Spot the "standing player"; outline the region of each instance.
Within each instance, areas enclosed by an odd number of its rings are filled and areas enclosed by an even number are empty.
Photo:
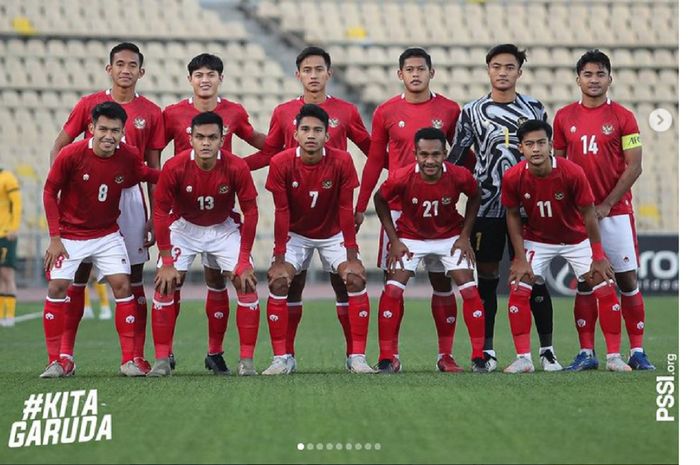
[[[303,49],[296,59],[296,76],[303,88],[303,94],[276,107],[273,112],[267,137],[262,152],[245,158],[252,170],[267,166],[273,156],[282,151],[299,145],[295,138],[296,126],[296,117],[304,104],[316,104],[329,114],[328,140],[324,146],[346,151],[348,138],[366,155],[369,151],[370,137],[355,105],[326,93],[327,84],[332,75],[331,58],[326,51],[318,47],[311,46]],[[301,295],[305,286],[306,270],[295,276],[294,292],[288,295],[289,315],[287,338],[287,352],[293,354],[295,337],[302,314],[302,304]],[[335,273],[331,273],[330,278],[336,297],[336,312],[346,340],[346,355],[350,354],[352,343],[348,310],[348,297],[344,281]]]
[[[422,48],[408,48],[400,55],[398,77],[404,83],[404,93],[388,100],[377,107],[373,116],[371,150],[363,171],[355,218],[358,227],[363,221],[369,200],[381,174],[382,169],[387,165],[390,175],[400,168],[415,164],[414,136],[418,129],[431,126],[442,131],[451,140],[460,109],[458,104],[430,90],[430,81],[435,74],[430,55]],[[464,371],[451,357],[457,312],[456,300],[452,290],[452,284],[439,260],[427,259],[425,263],[433,290],[431,306],[438,337],[438,367],[442,372]],[[401,306],[396,327],[392,365],[395,371],[400,371],[398,333],[404,310]],[[386,233],[381,232],[378,265],[385,270],[389,247]],[[400,215],[401,202],[397,199],[389,200],[394,222]],[[379,317],[380,327],[387,322]]]
[[[222,270],[223,276],[231,280],[237,292],[239,305],[237,315],[240,331],[240,362],[238,368],[239,375],[255,375],[253,356],[259,319],[258,300],[255,288],[255,278],[250,254],[255,236],[258,217],[256,201],[257,193],[249,170],[245,162],[222,147],[224,122],[216,112],[202,112],[191,120],[191,149],[178,154],[166,162],[155,193],[154,208],[154,225],[162,264],[157,273],[152,319],[156,361],[148,376],[168,376],[171,371],[169,358],[175,324],[174,287],[181,285],[196,255],[202,253],[202,261],[212,269]],[[223,342],[229,318],[229,300],[226,286],[210,289],[206,309],[208,319],[209,345],[204,367],[219,375],[231,375],[223,357]],[[240,232],[239,225],[230,216],[237,196],[245,219]]]
[[[486,317],[486,329],[485,352],[489,371],[496,370],[497,362],[493,342],[497,300],[496,292],[499,280],[499,266],[507,240],[506,211],[501,202],[501,181],[505,171],[519,162],[523,158],[518,149],[517,130],[522,123],[530,119],[547,120],[543,104],[534,98],[517,93],[516,84],[522,73],[522,67],[527,55],[512,44],[501,44],[491,49],[485,57],[492,90],[486,95],[465,105],[461,112],[448,161],[469,167],[473,161],[467,149],[473,146],[476,154],[475,174],[482,188],[481,203],[472,236],[477,262],[479,292],[484,302]],[[532,307],[540,339],[540,361],[546,371],[557,371],[562,369],[555,356],[552,341],[553,315],[551,299],[545,285],[537,282],[533,288]],[[512,259],[512,245],[508,242],[509,251]]]
[[[16,263],[17,235],[20,227],[22,211],[22,200],[19,183],[13,173],[0,167],[0,327],[4,326],[11,327],[15,325],[16,295],[15,269]]]
[[[288,308],[288,295],[302,295],[295,277],[308,269],[314,250],[318,250],[325,271],[339,275],[346,287],[351,338],[351,346],[346,362],[347,369],[356,373],[374,373],[373,369],[366,363],[365,351],[368,328],[370,305],[365,285],[365,270],[360,260],[356,242],[353,215],[353,191],[359,184],[351,156],[348,152],[324,146],[329,138],[329,116],[319,105],[305,104],[299,111],[295,136],[298,147],[285,150],[271,160],[266,187],[272,193],[275,205],[275,244],[272,264],[268,272],[270,294],[267,306],[267,314],[274,356],[272,364],[262,373],[266,375],[290,374],[297,368],[294,354],[289,352],[287,342]]]
[[[160,151],[165,147],[162,116],[158,106],[136,92],[137,81],[146,73],[143,67],[144,58],[138,47],[131,43],[122,43],[112,48],[106,70],[112,81],[112,88],[85,96],[76,104],[58,136],[51,151],[52,162],[62,148],[84,133],[86,138],[90,138],[89,127],[92,109],[98,104],[106,101],[119,103],[127,113],[128,119],[124,129],[124,143],[136,147],[141,158],[151,168],[160,168]],[[148,259],[148,249],[153,243],[150,223],[147,219],[147,211],[141,186],[137,184],[123,191],[123,196],[119,206],[121,212],[118,223],[125,241],[131,265],[130,278],[138,310],[136,317],[135,362],[146,374],[150,369],[150,365],[144,358],[144,348],[147,318],[147,305],[142,283],[143,265]],[[65,320],[68,337],[74,339],[84,311],[85,287],[90,275],[91,263],[84,263],[79,267],[73,284],[68,288],[69,304]]]
[[[472,174],[467,168],[444,164],[447,154],[445,134],[438,129],[430,127],[421,129],[414,136],[416,165],[405,166],[393,172],[374,197],[376,210],[389,238],[389,251],[387,267],[389,276],[380,299],[379,307],[380,321],[387,321],[379,326],[379,339],[380,351],[378,369],[381,373],[396,373],[392,366],[393,352],[393,341],[403,300],[403,292],[410,277],[414,276],[419,263],[428,259],[439,260],[448,274],[455,282],[463,299],[463,317],[468,329],[472,345],[472,370],[477,371],[487,371],[483,354],[484,330],[483,306],[474,281],[474,255],[470,242],[470,235],[479,205],[479,187]],[[389,206],[390,199],[398,199],[401,203],[401,215],[394,225]],[[458,213],[456,207],[461,193],[468,197],[465,219]]]
[[[49,364],[40,377],[49,378],[68,376],[74,374],[73,348],[75,333],[66,334],[64,323],[68,310],[67,289],[82,261],[88,258],[106,279],[112,288],[116,303],[115,322],[121,345],[121,373],[127,376],[145,376],[144,372],[134,361],[137,311],[129,280],[130,265],[125,242],[119,231],[117,220],[122,191],[143,181],[157,183],[159,171],[145,167],[141,156],[134,147],[121,143],[127,118],[125,110],[116,102],[104,102],[93,107],[90,127],[91,138],[71,144],[60,151],[49,173],[44,189],[44,204],[51,242],[45,254],[44,265],[49,277],[48,295],[44,307],[44,328]]]
[[[604,254],[594,208],[594,199],[584,171],[573,162],[551,157],[552,128],[545,121],[531,120],[522,123],[517,133],[520,151],[526,158],[506,172],[502,184],[502,204],[507,210],[508,230],[515,252],[509,279],[511,286],[508,313],[517,355],[516,360],[503,371],[507,373],[525,373],[534,371],[530,350],[531,309],[530,304],[532,286],[538,279],[542,280],[552,260],[557,256],[563,257],[571,265],[578,280],[594,284],[593,291],[601,306],[601,325],[608,348],[607,369],[611,371],[632,371],[620,356],[620,306],[611,279],[613,275],[612,269]],[[522,207],[527,215],[527,223],[523,225],[520,211]]]
[[[628,362],[633,369],[650,370],[656,369],[649,361],[643,349],[645,318],[644,302],[637,283],[638,253],[631,189],[642,171],[642,149],[637,122],[632,112],[608,98],[607,92],[612,80],[610,59],[600,50],[592,50],[585,53],[576,64],[577,81],[582,93],[581,100],[558,110],[554,122],[554,155],[567,157],[584,168],[592,187],[595,198],[595,212],[598,219],[603,247],[615,273],[615,278],[622,294],[621,307],[630,342],[631,355]],[[580,285],[576,298],[575,315],[581,351],[568,370],[596,369],[598,365],[594,355],[594,338],[597,313],[595,300],[587,286]]]

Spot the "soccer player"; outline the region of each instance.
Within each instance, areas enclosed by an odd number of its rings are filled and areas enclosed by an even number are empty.
[[[595,212],[598,219],[603,247],[615,273],[615,278],[621,293],[621,307],[630,342],[630,356],[628,363],[633,369],[650,370],[656,369],[649,361],[643,349],[645,318],[644,302],[637,283],[638,251],[631,188],[642,172],[642,146],[637,122],[632,112],[608,98],[607,92],[612,80],[610,59],[600,50],[590,50],[582,55],[576,65],[577,81],[582,93],[580,100],[564,107],[557,112],[554,121],[554,154],[564,156],[583,167],[591,185],[595,199]],[[573,370],[594,369],[598,366],[594,353],[594,339],[597,314],[595,299],[586,285],[580,284],[575,302],[575,316],[581,351],[568,368]]]
[[[389,176],[402,167],[415,164],[414,136],[418,129],[431,126],[442,131],[451,140],[460,109],[458,103],[430,91],[430,82],[435,74],[430,55],[422,48],[408,48],[400,55],[398,77],[403,83],[405,92],[388,100],[377,107],[373,116],[370,154],[363,171],[359,196],[357,201],[355,219],[358,229],[361,224],[371,196],[383,168],[388,165]],[[425,263],[433,290],[431,306],[438,337],[438,368],[446,372],[463,371],[452,356],[457,306],[450,279],[445,273],[442,263],[428,258]],[[386,270],[388,239],[386,233],[381,232],[377,265]],[[401,366],[399,356],[398,333],[403,313],[403,306],[399,311],[392,362],[394,369],[399,372]],[[390,200],[390,208],[395,221],[399,217],[401,205],[399,199]],[[379,317],[379,325],[388,324],[385,319]]]
[[[479,190],[477,182],[468,169],[445,163],[447,154],[445,134],[437,128],[429,127],[418,130],[414,137],[415,157],[416,163],[395,170],[383,184],[374,197],[376,211],[389,239],[389,250],[387,266],[389,275],[379,302],[379,319],[385,323],[379,325],[379,339],[380,351],[378,369],[380,373],[397,373],[392,364],[394,353],[394,337],[403,300],[403,293],[410,277],[414,276],[419,263],[430,258],[440,261],[447,273],[456,284],[463,299],[463,317],[469,331],[472,347],[472,370],[486,372],[485,360],[483,356],[484,330],[483,306],[474,279],[474,254],[470,242],[470,235],[479,205]],[[401,203],[401,214],[394,225],[389,203],[394,198]],[[461,194],[467,195],[466,218],[459,214],[456,207]]]
[[[512,286],[507,310],[517,355],[516,360],[503,371],[507,373],[526,373],[534,371],[530,350],[531,309],[530,302],[533,283],[544,280],[545,272],[554,258],[559,255],[568,261],[579,281],[587,281],[593,285],[593,291],[600,305],[601,325],[608,349],[607,369],[611,371],[632,371],[620,356],[620,306],[611,280],[613,276],[612,268],[604,254],[594,206],[594,198],[583,170],[570,160],[553,158],[551,154],[552,128],[543,120],[530,120],[521,124],[517,134],[520,150],[525,159],[507,171],[502,180],[502,204],[507,210],[506,220],[514,252],[509,281]],[[520,211],[522,207],[527,215],[527,222],[523,225]]]
[[[273,195],[275,209],[273,262],[267,274],[270,292],[267,304],[267,315],[274,356],[272,363],[262,374],[269,375],[289,374],[296,370],[296,361],[287,344],[288,295],[301,295],[297,277],[308,268],[314,250],[318,250],[324,271],[338,274],[346,287],[352,344],[345,365],[353,373],[375,373],[367,363],[365,353],[370,307],[366,286],[365,270],[360,259],[356,242],[353,215],[353,191],[359,184],[351,156],[348,152],[325,146],[329,138],[329,115],[319,105],[304,104],[296,117],[297,130],[294,135],[299,147],[287,149],[271,159],[266,187]]]
[[[48,293],[44,308],[44,331],[49,360],[49,364],[40,377],[47,378],[70,376],[74,374],[73,348],[75,332],[64,331],[64,319],[68,317],[67,289],[79,265],[88,258],[111,286],[116,301],[115,322],[121,345],[121,373],[127,376],[144,376],[145,372],[134,362],[137,312],[136,303],[129,281],[130,264],[127,249],[117,223],[122,191],[143,181],[157,183],[159,172],[144,165],[142,156],[135,147],[121,143],[128,114],[118,103],[109,101],[97,104],[92,108],[92,121],[89,126],[90,138],[67,146],[60,151],[49,172],[44,189],[44,204],[51,242],[44,257],[44,266],[49,278]]]
[[[491,90],[487,95],[466,104],[461,111],[448,161],[465,166],[471,166],[474,161],[467,149],[473,146],[476,156],[474,172],[482,190],[481,204],[471,238],[474,245],[477,263],[479,292],[484,302],[486,317],[485,353],[489,370],[494,371],[498,365],[493,343],[495,320],[497,309],[497,290],[499,279],[499,266],[506,242],[512,259],[512,245],[507,239],[506,210],[501,203],[501,181],[506,170],[518,163],[523,158],[518,148],[517,130],[524,121],[532,119],[546,120],[547,116],[543,104],[534,98],[519,94],[515,86],[522,73],[522,67],[526,59],[526,53],[513,44],[501,44],[492,48],[486,55],[486,61]],[[557,371],[563,369],[556,358],[552,342],[553,314],[551,299],[545,285],[536,283],[533,288],[532,308],[540,340],[540,361],[546,371]]]
[[[16,262],[17,236],[20,227],[22,211],[22,198],[19,183],[14,174],[7,170],[0,168],[0,327],[11,327],[15,325],[16,294],[15,272]]]
[[[57,138],[51,151],[52,162],[62,148],[84,133],[86,139],[91,136],[89,130],[92,109],[101,102],[115,102],[122,105],[128,116],[124,131],[124,143],[136,147],[141,158],[151,168],[160,168],[160,152],[165,147],[162,116],[159,107],[136,91],[137,82],[145,73],[143,66],[144,58],[138,47],[131,43],[120,43],[111,49],[106,70],[112,81],[112,87],[106,91],[102,91],[82,97],[72,111]],[[131,288],[136,299],[137,310],[135,328],[135,361],[145,374],[150,370],[150,365],[144,358],[144,346],[146,334],[147,306],[143,286],[143,265],[148,259],[148,249],[153,243],[151,223],[147,218],[147,210],[141,186],[137,184],[123,190],[123,197],[119,206],[121,212],[118,221],[129,254]],[[91,263],[84,263],[79,267],[73,284],[68,288],[69,304],[65,320],[69,342],[74,339],[84,311],[85,287],[90,275]]]
[[[257,194],[249,169],[243,160],[222,148],[224,137],[224,120],[215,112],[202,112],[191,120],[191,149],[177,155],[166,162],[155,192],[154,207],[154,224],[161,262],[155,279],[156,289],[152,313],[152,320],[156,360],[149,376],[166,376],[172,373],[169,358],[176,318],[174,296],[175,287],[181,285],[196,255],[201,253],[203,262],[211,269],[221,270],[224,277],[232,281],[238,296],[237,320],[240,331],[240,360],[238,368],[239,375],[255,375],[253,353],[256,341],[259,317],[258,300],[255,288],[256,281],[250,255],[258,219]],[[215,287],[217,283],[207,282],[209,293],[205,306],[208,322],[209,346],[204,366],[218,375],[231,375],[223,356],[223,342],[229,318],[229,300],[226,287]],[[230,217],[237,197],[245,219],[241,226]]]
[[[246,157],[252,170],[268,165],[271,157],[282,151],[299,146],[295,138],[296,126],[295,118],[304,104],[316,104],[329,114],[328,140],[324,146],[347,151],[347,140],[350,139],[365,155],[369,152],[370,136],[366,129],[356,106],[349,102],[327,94],[326,90],[327,84],[332,75],[331,56],[322,48],[311,46],[302,50],[296,58],[296,76],[303,88],[303,94],[276,107],[273,112],[267,137],[262,152]],[[306,277],[306,269],[295,277],[296,283],[288,297],[289,307],[289,314],[287,336],[287,352],[294,354],[295,335],[302,316],[303,303],[301,299]],[[338,274],[332,272],[329,277],[336,296],[336,309],[337,317],[342,326],[346,342],[346,356],[351,354],[352,340],[348,310],[348,297],[345,284]]]

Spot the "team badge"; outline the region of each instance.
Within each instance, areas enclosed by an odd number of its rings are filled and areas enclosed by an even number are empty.
[[[528,200],[532,197],[531,196],[529,193],[525,193],[524,196],[525,199]]]
[[[416,205],[417,203],[418,205],[418,199],[414,197],[413,199],[412,197],[412,204]]]
[[[138,117],[134,119],[134,126],[138,129],[140,130],[145,128],[146,124],[146,122],[145,118],[141,117]]]
[[[229,126],[224,125],[223,128],[223,136],[225,136],[229,133],[230,129]]]
[[[293,181],[292,186],[293,188],[297,188],[299,184],[298,183],[297,181]]]
[[[556,192],[554,195],[555,199],[558,200],[563,200],[564,198],[564,193],[562,192]]]
[[[115,183],[120,184],[122,184],[123,183],[125,179],[123,175],[117,175],[114,179]]]
[[[187,127],[186,129],[186,133],[189,135],[191,135],[192,131],[192,128],[191,127]]]
[[[186,186],[186,192],[190,193],[194,190],[193,189],[191,185],[187,185],[189,186]]]
[[[400,122],[399,120],[398,126],[401,128],[405,127],[405,123],[402,119]]]
[[[443,127],[443,121],[439,119],[434,119],[433,121],[432,119],[432,124],[433,128],[440,129]]]
[[[575,133],[577,130],[576,126],[571,126],[570,128],[570,132],[573,133]]]
[[[604,134],[609,136],[610,135],[613,133],[614,128],[612,124],[606,124],[602,126],[602,131]]]
[[[527,121],[530,119],[524,116],[522,116],[518,118],[517,123],[518,127],[519,127]]]
[[[322,186],[324,189],[328,189],[332,188],[333,184],[334,183],[330,180],[326,180],[322,182]]]
[[[449,197],[443,196],[441,200],[441,203],[444,205],[449,205],[451,202],[451,198]]]
[[[330,118],[329,121],[329,126],[332,128],[337,128],[340,123],[338,119],[336,118]]]
[[[218,188],[218,192],[221,194],[225,194],[229,192],[229,186],[227,185],[220,185]]]
[[[88,175],[90,174],[85,173],[82,178],[84,181],[88,181],[90,176]]]

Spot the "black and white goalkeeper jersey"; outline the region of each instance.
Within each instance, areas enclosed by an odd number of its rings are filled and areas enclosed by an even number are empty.
[[[464,164],[464,156],[468,148],[472,146],[476,156],[475,175],[480,184],[482,197],[478,217],[499,218],[505,217],[505,209],[501,203],[501,180],[505,171],[516,164],[523,158],[518,148],[517,128],[525,121],[531,119],[547,120],[547,115],[542,103],[532,97],[516,94],[516,99],[509,103],[498,103],[493,101],[490,94],[466,104],[461,111],[457,124],[453,143],[447,161],[460,165]]]

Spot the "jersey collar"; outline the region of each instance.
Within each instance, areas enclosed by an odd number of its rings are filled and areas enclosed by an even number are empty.
[[[106,95],[109,96],[111,96],[111,89],[107,89],[106,91]],[[135,92],[135,98],[141,97],[140,96],[138,92]]]
[[[93,139],[91,136],[88,140],[88,148],[91,149],[93,148]],[[119,149],[120,147],[120,143],[118,143],[117,142],[116,149]],[[124,136],[120,141],[120,142],[124,142]]]
[[[551,155],[550,154],[550,159],[552,159],[552,169],[557,168],[557,159],[558,157]],[[529,167],[529,163],[526,162],[525,169],[528,169]]]
[[[192,149],[190,154],[190,158],[191,160],[195,160],[195,153],[194,149]],[[221,158],[221,151],[220,149],[217,153],[217,160],[220,160]]]
[[[415,166],[414,172],[419,174],[420,170],[418,163],[416,163]],[[447,172],[447,166],[444,162],[442,165],[443,173]]]
[[[296,151],[296,158],[300,158],[301,156],[301,150],[300,146],[297,146]],[[323,157],[327,156],[326,155],[326,149],[327,148],[323,147],[322,152]]]
[[[432,99],[436,97],[437,95],[431,90],[430,94],[430,98]],[[403,100],[405,100],[405,93],[401,93],[400,98]]]
[[[188,99],[188,103],[192,105],[193,103],[193,97],[189,97]],[[217,96],[217,104],[221,103],[221,98]]]
[[[606,104],[609,105],[611,104],[611,99],[608,97],[606,101]],[[582,100],[581,98],[578,102],[579,105],[583,106],[582,101]]]

